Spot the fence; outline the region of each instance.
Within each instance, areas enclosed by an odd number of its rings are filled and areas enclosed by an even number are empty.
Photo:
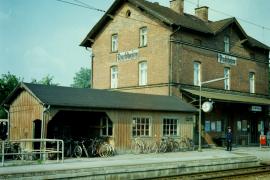
[[[21,160],[23,161],[27,159],[31,161],[33,156],[39,156],[41,160],[45,161],[49,156],[50,155],[56,155],[56,159],[58,163],[60,159],[59,156],[61,153],[61,161],[63,164],[64,160],[64,144],[63,140],[57,139],[23,139],[19,140],[1,141],[1,149],[0,156],[2,159],[2,166],[4,166],[5,158],[6,157],[10,157],[11,155],[14,159],[15,156],[17,160]],[[38,149],[33,149],[34,143],[38,143],[39,147]],[[16,144],[16,148],[14,151],[14,144]],[[56,147],[54,146],[55,144],[56,142]],[[50,146],[47,145],[50,144]]]

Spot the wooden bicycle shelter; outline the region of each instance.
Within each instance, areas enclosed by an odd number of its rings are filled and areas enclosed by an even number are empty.
[[[118,153],[130,151],[133,138],[140,137],[149,140],[159,139],[167,134],[171,135],[175,138],[179,138],[183,136],[194,138],[195,116],[197,109],[181,100],[179,97],[128,93],[104,90],[100,90],[87,88],[76,88],[56,86],[50,86],[26,83],[20,83],[14,90],[2,103],[9,112],[9,140],[40,138],[55,138],[59,139],[80,138],[93,138],[103,136],[109,137],[111,142],[114,146]]]

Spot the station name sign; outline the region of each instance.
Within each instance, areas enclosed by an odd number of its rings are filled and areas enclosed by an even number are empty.
[[[219,53],[218,54],[218,62],[224,64],[232,65],[236,66],[237,64],[237,58],[232,56],[227,55]]]
[[[121,62],[126,61],[137,59],[139,54],[139,50],[137,49],[132,50],[123,52],[121,52],[117,53],[117,58],[116,56],[117,62]]]
[[[260,106],[251,106],[250,109],[250,111],[257,112],[261,112],[262,111],[262,107]]]

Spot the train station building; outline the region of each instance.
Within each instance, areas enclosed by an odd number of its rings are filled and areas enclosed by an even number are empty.
[[[248,35],[239,23],[235,17],[212,22],[208,16],[208,7],[204,6],[195,9],[194,15],[184,13],[184,0],[170,0],[170,7],[142,0],[116,0],[83,40],[81,46],[91,49],[92,84],[93,88],[136,93],[176,96],[199,109],[199,96],[201,95],[203,103],[209,101],[213,107],[212,112],[202,113],[202,129],[205,144],[220,144],[220,140],[224,138],[227,127],[231,126],[234,133],[234,144],[239,145],[258,145],[260,135],[270,128],[269,113],[269,107],[270,103],[268,87],[269,59],[269,47]],[[224,77],[229,77],[220,81],[204,84],[205,82]],[[194,138],[198,137],[198,115],[197,117]]]

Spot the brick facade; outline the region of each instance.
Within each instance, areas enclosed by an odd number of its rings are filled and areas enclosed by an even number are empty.
[[[201,82],[224,77],[224,68],[230,68],[230,90],[224,90],[224,80],[204,85],[203,92],[219,92],[229,94],[232,100],[214,99],[215,107],[211,113],[202,113],[202,125],[211,124],[211,128],[207,133],[213,138],[223,138],[227,126],[231,126],[236,135],[235,143],[247,142],[247,144],[258,143],[258,138],[260,133],[270,128],[269,113],[269,94],[268,85],[269,79],[268,75],[269,69],[269,47],[248,36],[234,18],[214,22],[208,21],[208,7],[201,8],[200,17],[183,14],[182,8],[176,8],[175,5],[183,5],[184,0],[174,0],[174,5],[174,10],[160,6],[156,3],[150,3],[146,1],[129,0],[125,2],[116,1],[108,13],[113,13],[113,19],[103,18],[89,33],[81,45],[92,48],[94,54],[93,67],[93,88],[102,89],[110,89],[111,81],[110,69],[113,65],[118,67],[118,86],[115,90],[139,93],[177,96],[198,107],[198,94],[185,90],[186,87],[198,91],[199,87],[194,85],[194,62],[200,62]],[[139,86],[139,65],[142,61],[147,62],[147,85]],[[138,54],[135,59],[117,62],[117,54],[131,51],[136,50]],[[140,37],[139,33],[141,27],[147,27],[147,46],[139,47]],[[118,52],[111,52],[111,38],[112,34],[118,34]],[[220,54],[234,59],[236,63],[221,63],[217,61]],[[250,73],[255,73],[255,93],[250,93]],[[229,52],[225,53],[224,36],[229,37],[230,43]],[[242,100],[253,96],[256,100],[247,102]],[[251,111],[252,106],[261,110],[255,112]],[[241,95],[242,101],[233,99]],[[209,97],[205,97],[202,101],[209,101]],[[240,124],[246,126],[242,129]]]
[[[178,95],[178,91],[173,89],[171,94],[167,83],[186,84],[193,85],[193,61],[201,62],[201,77],[203,81],[224,76],[224,67],[229,67],[231,71],[231,91],[249,92],[249,72],[255,72],[255,92],[258,94],[268,95],[268,52],[263,50],[250,48],[241,44],[242,33],[238,26],[234,24],[227,27],[216,36],[207,36],[203,34],[191,32],[184,30],[178,31],[172,38],[180,42],[170,42],[170,36],[173,32],[170,28],[166,27],[158,20],[126,2],[122,7],[118,9],[114,17],[99,33],[92,48],[94,54],[93,69],[93,88],[102,89],[110,89],[110,67],[114,66],[118,66],[118,90],[131,92],[168,95]],[[231,42],[229,55],[237,57],[237,66],[222,64],[217,61],[217,53],[224,53],[224,44],[223,39],[225,35],[229,36]],[[146,61],[148,66],[147,75],[147,86],[139,86],[138,83],[139,78],[138,65],[142,61]],[[139,54],[136,59],[122,62],[117,62],[117,53],[129,51],[138,48]],[[139,47],[139,29],[142,27],[147,27],[148,33],[148,41],[146,47]],[[111,52],[111,36],[118,33],[118,52]],[[213,88],[224,89],[224,82],[217,82],[208,86]],[[172,78],[170,81],[170,63],[172,63]],[[195,40],[200,40],[201,46],[194,44]],[[130,16],[126,17],[127,11],[130,11]],[[190,45],[181,44],[181,42],[189,43]],[[253,52],[255,59],[250,56]]]
[[[135,8],[129,4],[126,4],[119,9],[113,19],[98,35],[92,48],[94,54],[93,69],[93,88],[102,89],[110,89],[110,66],[118,66],[118,88],[125,91],[134,92],[153,94],[168,95],[168,87],[160,87],[160,84],[168,83],[168,78],[169,66],[168,62],[169,58],[169,39],[168,39],[170,32],[167,28],[163,27],[158,21],[141,12],[139,9]],[[148,66],[148,86],[140,87],[138,85],[139,74],[138,69],[140,61],[146,61]],[[118,62],[116,57],[118,52],[126,52],[137,48],[139,52],[138,58],[122,62]],[[139,47],[139,29],[142,27],[147,27],[148,33],[148,42],[146,47]],[[111,50],[111,34],[118,34],[118,51],[113,53]],[[131,12],[130,17],[125,17],[128,10]]]

